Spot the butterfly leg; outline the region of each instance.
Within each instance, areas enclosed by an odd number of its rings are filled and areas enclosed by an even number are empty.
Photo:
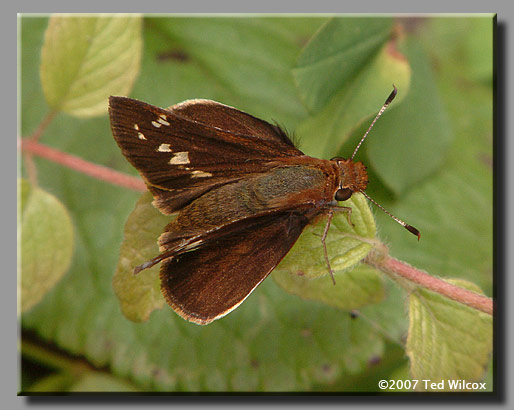
[[[331,268],[330,262],[328,257],[328,253],[326,244],[326,240],[334,212],[331,209],[328,213],[327,223],[326,223],[324,231],[321,240],[323,247],[325,260],[334,285],[336,284],[334,276],[333,271]]]
[[[331,208],[333,212],[345,212],[347,216],[347,220],[350,227],[354,227],[355,226],[351,220],[352,209],[351,207],[337,206],[333,206],[335,207]]]
[[[348,221],[349,225],[353,227],[353,223],[351,221],[351,214],[352,208],[348,207],[342,207],[337,206],[329,208],[327,218],[327,222],[325,226],[324,231],[322,235],[321,240],[323,247],[325,260],[334,285],[336,284],[333,271],[331,267],[328,255],[328,252],[326,244],[326,238],[327,238],[331,222],[335,212],[338,211],[347,213]]]

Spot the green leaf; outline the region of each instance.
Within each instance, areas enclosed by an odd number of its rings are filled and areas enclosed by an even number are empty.
[[[272,122],[276,120],[287,128],[293,127],[308,114],[298,97],[291,71],[302,44],[327,18],[308,18],[292,21],[287,18],[220,18],[175,18],[171,19],[151,18],[146,20],[150,37],[145,45],[145,56],[142,68],[152,69],[152,76],[142,77],[142,85],[135,88],[135,95],[148,98],[157,105],[168,106],[188,98],[209,98],[236,107],[253,115]],[[183,59],[165,58],[173,51],[183,52]]]
[[[362,65],[351,81],[347,82],[336,90],[334,95],[325,107],[302,123],[297,130],[303,151],[310,156],[327,159],[333,157],[341,146],[349,137],[352,131],[356,129],[360,124],[366,122],[366,128],[381,107],[392,90],[392,85],[395,84],[400,91],[392,106],[397,105],[408,92],[410,77],[410,67],[407,61],[395,48],[395,43],[391,43],[385,45],[375,53],[366,65]],[[345,152],[342,157],[349,157],[352,152]]]
[[[137,203],[134,210],[127,219],[125,226],[124,240],[120,250],[120,256],[117,268],[113,278],[113,286],[120,303],[121,310],[128,319],[135,321],[146,321],[153,310],[162,308],[165,302],[160,289],[159,264],[136,275],[133,274],[134,268],[160,254],[157,240],[164,228],[173,218],[162,214],[152,205],[153,196],[148,192],[143,194]]]
[[[373,197],[397,216],[418,228],[422,235],[421,242],[414,241],[402,228],[391,222],[390,218],[381,212],[375,214],[382,237],[391,244],[391,253],[397,257],[407,261],[412,265],[441,277],[456,277],[466,279],[479,285],[490,296],[492,291],[493,210],[492,135],[493,92],[491,87],[475,83],[462,86],[460,75],[451,61],[439,60],[441,64],[436,72],[443,102],[455,136],[445,157],[445,161],[437,172],[412,188],[393,203],[389,195],[373,193]],[[459,27],[458,19],[445,20],[447,25]],[[432,53],[438,53],[441,49],[434,43]],[[435,133],[434,139],[440,138]],[[447,43],[440,41],[441,46]],[[421,104],[418,109],[424,110]],[[465,29],[462,38],[466,36]]]
[[[352,79],[378,51],[390,36],[392,19],[388,18],[335,18],[327,22],[302,51],[293,72],[301,97],[310,111],[318,111],[326,105],[330,99]]]
[[[107,109],[107,99],[109,95],[125,95],[129,92],[139,71],[142,44],[141,35],[141,17],[115,15],[117,16],[87,17],[54,16],[50,19],[43,46],[40,71],[41,81],[48,104],[55,110],[60,110],[79,117],[88,117],[104,114]]]
[[[373,380],[397,367],[394,362],[384,369],[389,352],[383,340],[395,340],[395,362],[405,360],[398,342],[406,332],[405,295],[386,279],[386,299],[380,303],[363,306],[357,319],[324,303],[302,299],[283,291],[272,279],[265,280],[239,308],[226,317],[204,328],[185,322],[167,306],[152,313],[148,322],[136,323],[126,319],[111,285],[126,221],[139,195],[36,158],[39,184],[62,200],[73,217],[76,235],[76,250],[70,271],[40,303],[20,318],[23,329],[124,379],[130,379],[143,391],[360,391],[377,387]],[[405,30],[405,36],[428,40],[432,50],[430,57],[438,87],[456,136],[442,168],[393,200],[389,191],[379,192],[372,178],[368,192],[396,215],[419,228],[423,235],[420,242],[380,211],[374,211],[381,238],[385,238],[395,256],[440,276],[465,277],[478,283],[487,293],[491,293],[492,211],[491,135],[492,91],[482,83],[463,82],[459,74],[467,68],[433,54],[452,43],[454,37],[434,36],[430,18],[419,20],[419,31]],[[133,97],[164,107],[189,98],[209,98],[225,102],[267,120],[275,119],[293,130],[310,116],[300,100],[291,73],[300,49],[326,19],[268,18],[145,18],[142,71],[134,87]],[[47,144],[94,162],[137,175],[111,138],[108,118],[80,119],[58,114],[44,135]],[[39,84],[38,65],[47,18],[21,18],[21,135],[29,135],[37,126],[47,106]],[[373,116],[391,90],[391,81],[384,81],[384,91],[367,90],[376,100],[368,115]],[[459,18],[441,19],[451,33],[462,29]],[[320,135],[315,127],[310,134],[301,134],[302,142]],[[334,140],[331,151],[335,152],[340,140]],[[463,30],[456,40],[472,34]],[[327,275],[315,281],[331,281]],[[398,99],[406,93],[399,87]]]
[[[483,379],[492,351],[492,316],[451,300],[439,294],[420,288],[413,292],[409,298],[409,335],[407,340],[406,351],[411,363],[411,378],[420,380],[427,379],[435,383],[444,381],[445,391],[452,391],[447,381],[454,380],[478,381]],[[482,293],[476,285],[463,280],[447,280],[449,282],[476,292]],[[425,387],[420,385],[420,390]]]
[[[366,147],[370,164],[383,182],[398,195],[440,169],[446,158],[447,152],[454,136],[451,129],[447,114],[444,110],[440,100],[428,57],[417,41],[408,40],[402,48],[410,63],[412,70],[411,87],[403,102],[387,112],[375,125],[371,136],[366,141]],[[405,93],[404,89],[399,89],[399,93]]]
[[[490,63],[493,61],[494,39],[494,33],[496,30],[494,18],[494,14],[484,15],[481,18],[471,18],[468,20],[469,24],[466,31],[470,34],[464,38],[464,54],[467,61],[465,65],[469,68],[468,78],[471,80],[477,80],[485,82],[487,84],[492,84],[493,74],[494,76],[493,65]]]
[[[386,391],[393,392],[406,392],[414,390],[415,387],[418,387],[419,381],[413,382],[410,376],[409,371],[409,363],[405,363],[405,364],[394,371],[387,377],[388,382],[388,387]]]
[[[319,300],[336,307],[349,310],[371,303],[379,301],[383,296],[383,286],[380,274],[373,269],[365,266],[358,266],[355,270],[348,271],[357,265],[373,247],[366,239],[374,239],[376,231],[374,220],[364,195],[354,194],[350,200],[344,202],[342,205],[352,207],[351,219],[353,227],[349,225],[346,213],[342,212],[334,216],[326,241],[327,251],[336,282],[335,287],[329,277],[329,272],[325,259],[321,238],[327,222],[325,217],[313,225],[309,225],[291,250],[273,273],[273,278],[287,291],[307,299]]]
[[[41,301],[44,297],[64,275],[69,268],[73,254],[74,242],[72,222],[67,210],[57,198],[37,187],[32,187],[26,180],[19,180],[20,208],[18,233],[21,246],[20,250],[21,268],[18,293],[21,304],[21,312],[25,312]]]
[[[445,17],[432,19],[427,27],[431,33],[424,38],[427,48],[434,49],[436,56],[436,65],[443,64],[445,71],[470,81],[479,81],[488,85],[492,85],[493,75],[493,35],[495,28],[495,14],[474,14],[461,18],[455,18],[449,19]]]
[[[19,112],[21,135],[28,135],[36,130],[40,122],[47,114],[43,108],[45,106],[45,102],[39,76],[41,53],[41,46],[43,42],[43,36],[48,24],[48,18],[34,17],[28,18],[18,15],[19,35],[19,76],[20,80],[19,93],[19,98],[22,105]]]
[[[62,392],[67,391],[72,383],[72,375],[68,373],[64,372],[50,374],[40,379],[35,383],[29,386],[26,390],[27,393],[41,393]]]
[[[317,300],[332,306],[347,310],[357,309],[368,304],[380,302],[384,296],[383,279],[376,270],[365,265],[358,265],[352,269],[335,276],[336,280],[335,286],[329,278],[322,278],[315,280],[301,276],[294,275],[280,267],[276,268],[273,274],[274,280],[285,290],[290,293],[298,295],[305,299],[313,300]],[[307,264],[306,269],[310,268]]]
[[[404,340],[407,334],[408,328],[408,320],[406,316],[406,295],[404,289],[387,277],[384,278],[384,291],[385,295],[382,301],[364,306],[359,309],[359,317],[362,317],[378,331],[382,334],[384,338],[394,343],[398,346],[404,347]]]
[[[347,212],[340,212],[334,215],[326,241],[328,255],[332,269],[336,272],[345,270],[359,263],[373,247],[366,239],[374,239],[376,232],[374,220],[366,199],[362,194],[357,193],[341,204],[352,209],[350,218],[353,226],[348,225]],[[323,218],[316,223],[308,226],[286,257],[280,264],[280,268],[292,272],[297,275],[312,278],[328,275],[321,238],[325,228],[327,220]]]
[[[73,392],[77,393],[84,392],[116,392],[137,391],[136,387],[125,381],[114,377],[107,373],[96,371],[90,371],[80,372],[78,376],[71,368],[71,371],[64,371],[47,376],[31,386],[27,389],[27,393],[44,393],[67,392]]]
[[[131,384],[105,373],[99,372],[90,372],[92,371],[86,373],[67,390],[70,392],[134,392],[139,390],[135,386]]]

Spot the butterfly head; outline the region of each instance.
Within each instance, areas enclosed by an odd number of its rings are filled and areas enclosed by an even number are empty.
[[[350,198],[353,193],[357,192],[361,192],[366,189],[368,182],[368,177],[365,165],[361,162],[354,162],[350,159],[346,159],[339,157],[335,157],[330,161],[334,161],[338,166],[340,174],[339,187],[335,193],[335,200],[340,201],[344,201]]]

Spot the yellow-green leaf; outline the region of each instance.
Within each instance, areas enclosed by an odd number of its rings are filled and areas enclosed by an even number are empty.
[[[57,198],[37,187],[32,187],[26,180],[20,180],[19,185],[20,203],[18,236],[19,234],[21,276],[18,282],[18,293],[20,300],[21,312],[25,312],[40,301],[54,286],[69,268],[73,253],[73,233],[72,222],[67,210]]]
[[[304,276],[300,276],[294,275],[280,269],[275,270],[273,277],[278,284],[290,293],[298,295],[305,299],[317,300],[338,308],[346,310],[356,309],[368,304],[381,302],[385,294],[384,289],[383,280],[379,272],[368,266],[361,264],[350,270],[337,275],[335,286],[328,276],[316,279],[309,279]]]
[[[380,301],[384,294],[382,279],[379,273],[371,268],[363,266],[356,266],[367,254],[373,246],[364,240],[375,238],[376,228],[373,216],[364,196],[360,194],[354,194],[351,199],[341,204],[352,208],[351,219],[354,226],[349,226],[346,213],[340,213],[334,216],[326,241],[327,251],[336,282],[335,287],[330,279],[321,239],[326,223],[326,218],[321,219],[318,223],[308,226],[297,242],[282,262],[273,272],[273,279],[287,291],[307,299],[317,300],[344,309],[354,309],[367,304]],[[349,271],[353,266],[357,269]]]
[[[104,373],[95,371],[93,372],[88,372],[81,377],[77,382],[70,387],[68,391],[73,392],[114,392],[137,391],[137,388],[124,380],[115,377],[107,373]]]
[[[109,95],[125,95],[129,93],[139,71],[142,48],[141,27],[141,20],[140,16],[112,15],[93,17],[81,17],[58,15],[51,18],[45,35],[40,70],[40,76],[45,96],[49,105],[55,110],[60,110],[79,117],[89,117],[105,113],[107,109],[107,99]]]
[[[136,322],[148,320],[150,313],[156,309],[162,309],[165,302],[160,290],[159,271],[160,264],[142,271],[137,275],[133,274],[135,267],[151,259],[159,254],[157,239],[165,226],[173,219],[160,213],[152,204],[152,195],[147,191],[140,198],[125,224],[124,240],[121,246],[118,264],[113,280],[113,286],[123,314],[129,319]]]
[[[419,289],[410,295],[409,302],[409,318],[410,322],[406,350],[410,360],[411,367],[410,371],[412,379],[429,380],[436,385],[431,389],[429,383],[427,390],[438,390],[454,391],[452,384],[459,380],[464,380],[468,382],[477,382],[484,378],[492,351],[492,316],[451,300],[443,296],[424,289]],[[476,285],[463,280],[447,280],[449,282],[476,292],[482,293]],[[417,388],[425,390],[425,384],[420,384]]]

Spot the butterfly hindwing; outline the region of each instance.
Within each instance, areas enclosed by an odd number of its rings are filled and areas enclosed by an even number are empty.
[[[266,171],[269,167],[269,163],[280,158],[303,155],[279,128],[228,106],[208,100],[192,100],[163,109],[127,97],[110,97],[109,104],[112,132],[124,155],[141,174],[155,197],[155,205],[165,213],[172,213],[211,189],[242,178],[248,175]]]
[[[260,217],[239,225],[239,229],[204,243],[196,249],[163,261],[160,273],[162,291],[167,301],[177,313],[186,319],[201,324],[206,324],[227,314],[238,306],[276,266],[283,258],[294,244],[309,221],[305,215],[293,212],[284,212]]]

